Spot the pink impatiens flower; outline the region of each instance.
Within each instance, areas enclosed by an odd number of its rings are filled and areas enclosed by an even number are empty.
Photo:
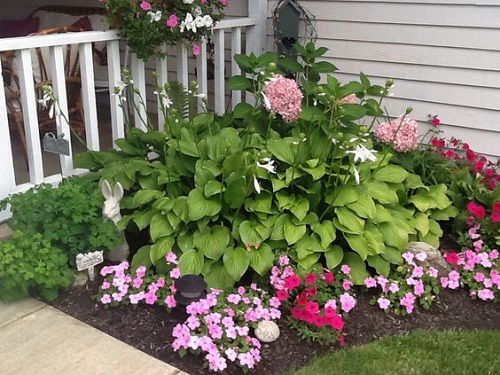
[[[494,298],[494,293],[489,289],[482,289],[477,292],[478,299],[479,298],[484,301],[489,300],[493,300]]]
[[[345,293],[340,296],[341,310],[347,313],[348,312],[354,308],[356,304],[356,299],[347,293]]]
[[[301,104],[303,97],[303,95],[299,87],[295,81],[291,79],[283,77],[282,75],[277,75],[266,83],[264,89],[264,93],[270,102],[271,111],[275,112],[281,115],[284,121],[289,123],[297,120],[301,111]]]
[[[389,307],[391,303],[389,299],[383,297],[379,297],[381,298],[378,298],[377,302],[380,308],[384,310],[388,308]]]
[[[351,271],[351,269],[347,264],[346,266],[345,264],[341,266],[341,272],[345,274],[345,275],[349,275]]]
[[[192,51],[194,56],[198,56],[200,54],[201,50],[201,48],[199,44],[194,44],[192,48]]]

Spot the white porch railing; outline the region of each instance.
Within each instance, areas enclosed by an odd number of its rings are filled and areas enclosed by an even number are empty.
[[[78,45],[80,68],[86,144],[89,149],[99,151],[99,124],[97,112],[94,77],[94,61],[92,43],[99,42],[106,42],[112,141],[124,136],[124,117],[117,98],[113,93],[113,89],[121,79],[122,64],[120,54],[120,39],[116,31],[99,32],[95,31],[14,38],[0,40],[0,52],[15,51],[20,67],[18,72],[28,160],[29,182],[20,184],[16,183],[4,84],[0,65],[0,149],[2,153],[0,157],[0,200],[12,193],[24,191],[40,183],[49,183],[56,184],[64,177],[86,172],[74,169],[70,143],[70,156],[59,155],[60,173],[45,177],[40,137],[31,55],[31,49],[48,47],[50,52],[50,62],[53,88],[61,109],[65,116],[59,116],[56,122],[57,133],[69,140],[71,135],[68,122],[64,119],[68,113],[63,48],[68,45]],[[260,53],[265,49],[266,33],[267,0],[250,0],[249,5],[249,17],[221,20],[214,29],[212,40],[214,41],[214,108],[217,113],[223,113],[225,109],[226,92],[225,85],[225,35],[230,34],[231,56],[242,51]],[[147,89],[145,63],[133,55],[130,66],[135,86],[145,98]],[[200,93],[208,94],[207,59],[207,46],[205,41],[196,62]],[[179,46],[177,50],[177,80],[187,87],[189,78],[188,52],[185,46]],[[168,58],[157,59],[156,66],[159,83],[165,83],[168,79]],[[241,101],[241,93],[232,93],[232,106]],[[240,74],[235,61],[231,58],[231,74]],[[9,212],[0,212],[0,220],[8,218]],[[246,48],[242,49],[242,38],[245,34]],[[159,115],[159,127],[164,126]],[[143,126],[141,121],[136,121],[137,126]]]

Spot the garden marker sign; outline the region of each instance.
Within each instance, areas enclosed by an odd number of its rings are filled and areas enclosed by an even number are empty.
[[[87,269],[90,281],[93,281],[95,273],[94,271],[94,267],[99,264],[103,262],[103,251],[94,251],[96,252],[85,253],[81,253],[77,254],[76,258],[77,270],[80,271]]]

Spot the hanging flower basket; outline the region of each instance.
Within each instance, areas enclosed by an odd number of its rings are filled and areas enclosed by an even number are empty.
[[[224,17],[223,11],[230,0],[107,0],[105,4],[107,10],[109,26],[120,30],[120,35],[126,39],[131,50],[140,58],[145,60],[154,55],[162,55],[160,46],[165,43],[176,44],[180,42],[185,42],[195,45],[205,37],[210,36],[216,23]]]

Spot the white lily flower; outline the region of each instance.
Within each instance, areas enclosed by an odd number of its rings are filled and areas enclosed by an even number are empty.
[[[367,148],[362,145],[358,145],[354,151],[348,151],[345,153],[350,153],[354,154],[354,162],[356,163],[359,161],[364,162],[368,160],[372,161],[376,161],[377,159],[375,155],[377,151],[373,150],[368,150]]]
[[[42,98],[38,100],[38,103],[42,105],[43,108],[47,109],[48,105],[48,104],[51,100],[51,99],[50,95],[46,92],[45,92]]]
[[[253,181],[255,190],[256,191],[258,195],[259,194],[261,193],[261,187],[256,177],[255,176]]]
[[[357,185],[358,184],[359,186],[360,180],[359,173],[357,169],[356,168],[355,166],[354,168],[354,177]]]
[[[259,163],[261,162],[257,161],[257,166],[266,170],[271,173],[276,174],[276,170],[275,161],[269,158],[265,158],[263,159],[264,163]]]
[[[263,93],[262,94],[262,95],[264,103],[265,106],[268,111],[271,111],[271,103],[268,97]]]

